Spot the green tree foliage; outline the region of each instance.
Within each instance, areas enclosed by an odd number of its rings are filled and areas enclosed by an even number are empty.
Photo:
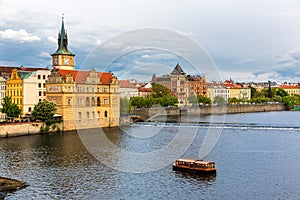
[[[276,92],[277,95],[281,97],[284,97],[289,95],[288,92],[281,88],[279,88]]]
[[[197,96],[193,94],[194,95],[189,96],[188,98],[188,102],[193,105],[198,105],[198,101]]]
[[[206,104],[211,105],[211,99],[208,97],[203,96],[201,95],[197,95],[197,97],[198,103],[202,104]]]
[[[294,96],[287,96],[283,97],[283,102],[287,107],[291,108],[296,106],[300,106],[300,96],[296,95],[292,95]]]
[[[8,118],[9,117],[12,117],[13,119],[19,116],[22,112],[22,111],[18,106],[17,104],[13,103],[12,104],[12,100],[10,96],[7,96],[3,98],[2,107],[0,110],[1,112],[6,114]]]
[[[146,97],[148,98],[138,97],[132,97],[130,98],[130,102],[131,106],[134,106],[138,108],[145,107],[150,107],[154,105],[169,106],[173,106],[177,104],[178,103],[178,99],[174,96],[170,95],[165,95],[165,96],[157,98],[155,98],[152,96]]]
[[[120,110],[121,114],[128,114],[130,110],[130,105],[129,100],[125,97],[121,97],[120,100]]]
[[[192,95],[188,97],[188,102],[193,105],[206,104],[211,105],[211,99],[207,97],[200,95]]]
[[[153,95],[151,95],[155,98],[158,98],[163,97],[169,95],[171,95],[171,91],[167,88],[162,85],[158,84],[153,84],[152,87]]]
[[[56,111],[56,107],[55,103],[46,100],[42,100],[44,101],[40,101],[37,105],[36,104],[32,113],[32,116],[37,119],[42,120],[44,122],[48,120],[52,120],[54,115]]]
[[[216,96],[214,99],[213,103],[217,105],[225,105],[226,104],[226,100],[221,96]]]

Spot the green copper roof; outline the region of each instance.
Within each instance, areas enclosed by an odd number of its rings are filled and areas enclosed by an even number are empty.
[[[62,23],[61,30],[58,36],[58,48],[55,53],[51,54],[54,55],[60,54],[71,55],[75,55],[71,53],[68,49],[68,40],[66,31],[64,25],[64,17],[62,17]]]
[[[18,70],[18,75],[20,78],[20,79],[24,80],[22,79],[27,79],[28,78],[33,74],[36,72],[24,71]]]

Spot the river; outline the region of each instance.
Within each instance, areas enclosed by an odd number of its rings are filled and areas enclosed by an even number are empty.
[[[300,131],[299,112],[282,112],[251,113],[208,116],[181,116],[159,117],[152,122],[134,124],[128,127],[118,128],[112,128],[55,134],[26,136],[4,139],[0,139],[0,175],[25,181],[30,185],[26,188],[6,195],[6,199],[299,199],[300,193]],[[203,143],[209,143],[211,150],[204,149],[205,160],[215,161],[217,168],[217,176],[202,176],[191,173],[173,172],[170,160],[180,157],[199,158]]]

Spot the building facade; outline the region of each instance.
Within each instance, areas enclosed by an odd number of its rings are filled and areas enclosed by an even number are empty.
[[[120,96],[121,98],[125,98],[130,99],[130,97],[135,97],[139,95],[138,87],[136,87],[136,85],[127,80],[119,80],[120,92]]]
[[[43,100],[46,96],[45,91],[45,84],[49,74],[50,74],[50,70],[46,68],[42,70],[37,69],[36,71],[31,71],[33,70],[28,71],[15,69],[12,70],[10,78],[6,82],[6,96],[10,96],[12,98],[12,102],[17,104],[22,111],[22,116],[29,114],[33,111],[34,107],[38,102]]]
[[[213,102],[216,96],[218,96],[223,97],[226,101],[227,103],[230,96],[230,92],[228,88],[226,88],[224,84],[220,82],[210,82],[208,83],[207,84],[208,92],[208,96],[211,100]]]
[[[6,78],[1,76],[0,77],[0,108],[2,108],[2,101],[3,103],[2,99],[6,96]],[[0,112],[0,121],[4,120],[5,118],[5,114],[4,114]]]
[[[284,89],[289,95],[300,95],[300,85],[280,85],[282,86],[278,86],[278,88]]]
[[[190,96],[194,94],[196,95],[200,95],[207,96],[207,89],[205,75],[193,77],[185,73],[182,68],[179,64],[177,64],[170,74],[161,76],[159,77],[153,76],[152,81],[155,83],[161,84],[162,85],[169,89],[172,93],[174,95],[178,98],[178,105],[181,106],[189,105],[188,98]]]
[[[46,84],[46,96],[47,100],[52,101],[56,103],[57,113],[62,116],[64,130],[69,130],[89,128],[119,126],[120,108],[120,89],[118,80],[111,72],[98,72],[93,69],[89,71],[82,71],[74,70],[74,59],[70,58],[76,56],[69,52],[67,47],[68,43],[67,35],[64,28],[64,21],[62,21],[62,27],[58,37],[58,49],[52,56],[52,60],[53,68]],[[67,55],[69,59],[68,63],[64,62]]]

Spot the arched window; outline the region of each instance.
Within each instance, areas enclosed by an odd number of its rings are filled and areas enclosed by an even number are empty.
[[[97,106],[100,106],[100,97],[97,97]]]
[[[96,118],[95,117],[95,112],[93,110],[92,115],[92,119]]]
[[[108,112],[106,110],[104,113],[104,117],[107,118],[108,116]]]
[[[90,106],[90,101],[89,97],[86,97],[86,106]]]
[[[89,112],[86,113],[87,119],[89,119],[90,115],[89,117]]]
[[[100,111],[98,111],[98,118],[100,118]]]
[[[81,117],[81,112],[79,112],[78,114],[78,118],[80,121]]]
[[[91,106],[95,106],[95,98],[93,96],[91,99]]]

